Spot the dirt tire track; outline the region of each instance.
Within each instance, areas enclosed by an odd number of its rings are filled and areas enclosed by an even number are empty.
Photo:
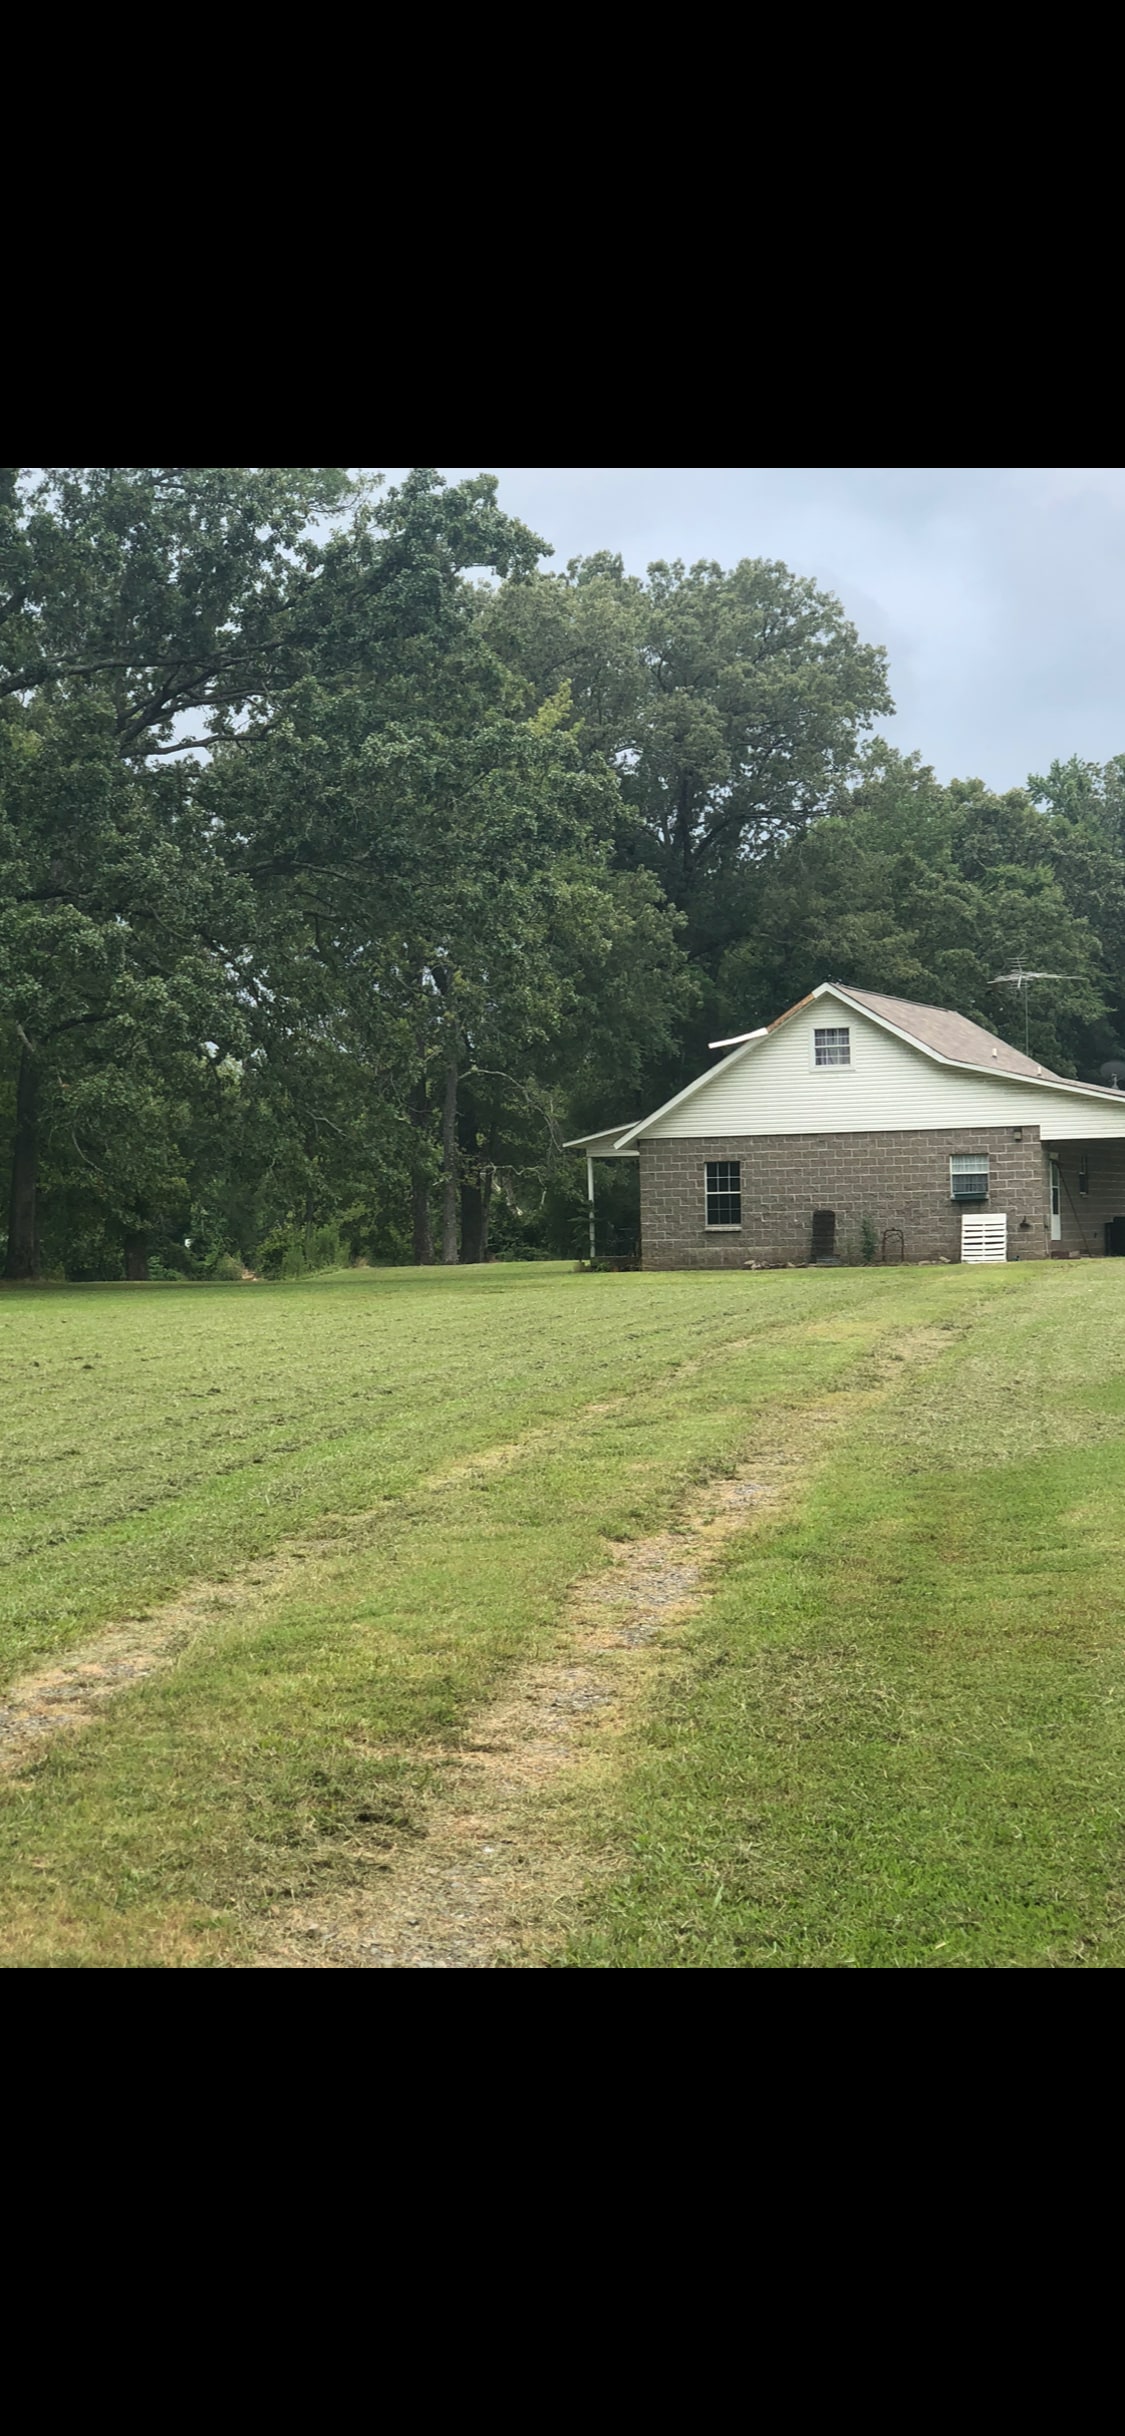
[[[675,1528],[623,1546],[605,1568],[575,1585],[560,1623],[553,1657],[517,1668],[500,1697],[472,1720],[459,1744],[409,1746],[409,1755],[440,1770],[440,1790],[430,1805],[424,1837],[377,1861],[372,1884],[306,1902],[264,1937],[256,1968],[487,1968],[538,1963],[567,1929],[560,1916],[591,1876],[590,1856],[568,1849],[564,1812],[545,1802],[570,1772],[610,1764],[614,1744],[650,1688],[671,1630],[702,1608],[716,1561],[728,1540],[778,1503],[778,1489],[758,1465],[711,1484]]]
[[[774,1514],[827,1454],[836,1431],[903,1381],[906,1368],[949,1347],[955,1332],[926,1327],[867,1352],[863,1383],[833,1387],[825,1404],[771,1408],[769,1452],[701,1489],[674,1527],[615,1548],[609,1562],[575,1584],[562,1611],[552,1658],[516,1667],[496,1700],[468,1722],[460,1739],[438,1747],[404,1743],[400,1755],[436,1768],[439,1789],[424,1807],[424,1834],[387,1852],[355,1852],[366,1879],[346,1892],[320,1895],[263,1924],[251,1968],[478,1968],[542,1966],[567,1937],[577,1897],[600,1867],[584,1843],[567,1835],[566,1796],[583,1775],[611,1769],[621,1737],[675,1654],[674,1630],[703,1607],[716,1565],[730,1538]],[[116,1695],[169,1665],[230,1610],[256,1613],[294,1567],[339,1553],[349,1537],[456,1483],[524,1461],[632,1401],[624,1395],[590,1405],[513,1443],[480,1450],[365,1512],[338,1517],[338,1532],[292,1540],[223,1580],[199,1582],[148,1616],[125,1619],[10,1688],[0,1704],[0,1775],[14,1772],[40,1757],[53,1738],[90,1726]],[[711,1350],[674,1371],[668,1385],[715,1357]]]
[[[927,1326],[870,1350],[863,1384],[833,1388],[829,1403],[772,1411],[770,1451],[701,1490],[672,1529],[620,1546],[609,1563],[575,1585],[563,1610],[553,1657],[516,1668],[498,1699],[476,1715],[456,1744],[402,1747],[402,1754],[439,1770],[439,1791],[427,1807],[424,1834],[388,1856],[366,1856],[373,1869],[366,1885],[306,1901],[265,1933],[255,1968],[455,1968],[542,1967],[565,1940],[574,1919],[576,1899],[599,1869],[586,1844],[576,1853],[566,1834],[565,1790],[578,1791],[583,1772],[611,1769],[615,1747],[675,1652],[674,1630],[703,1608],[718,1560],[732,1537],[777,1514],[829,1454],[835,1433],[900,1386],[911,1367],[950,1348],[953,1331]]]
[[[228,1611],[248,1606],[253,1609],[298,1566],[338,1554],[350,1535],[409,1511],[412,1501],[535,1458],[545,1448],[626,1407],[631,1398],[626,1394],[593,1402],[515,1440],[483,1449],[424,1477],[399,1496],[383,1499],[371,1508],[330,1518],[340,1526],[335,1534],[298,1535],[225,1577],[197,1582],[155,1609],[113,1622],[53,1662],[17,1678],[0,1697],[0,1775],[11,1774],[40,1757],[53,1738],[90,1727],[112,1698],[174,1662],[206,1628]],[[709,1356],[702,1355],[678,1365],[670,1375],[674,1380],[698,1371]],[[750,1338],[723,1344],[724,1355],[744,1350]]]

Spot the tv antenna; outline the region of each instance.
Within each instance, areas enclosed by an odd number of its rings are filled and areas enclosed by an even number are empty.
[[[1001,976],[993,977],[988,986],[1015,985],[1018,998],[1022,990],[1025,1012],[1025,1054],[1029,1056],[1029,986],[1031,982],[1052,979],[1082,979],[1084,976],[1037,970],[1026,970],[1017,962],[1016,969]]]

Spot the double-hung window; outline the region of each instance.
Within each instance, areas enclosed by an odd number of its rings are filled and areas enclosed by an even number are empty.
[[[952,1155],[950,1162],[950,1178],[951,1198],[955,1201],[978,1201],[987,1199],[989,1192],[989,1156],[985,1153]]]
[[[706,1224],[708,1228],[740,1227],[741,1223],[740,1163],[736,1161],[705,1162]]]

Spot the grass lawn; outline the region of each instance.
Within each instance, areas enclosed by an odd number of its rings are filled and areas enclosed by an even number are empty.
[[[0,1672],[7,1683],[195,1586],[204,1616],[171,1665],[0,1784],[0,1960],[8,1965],[229,1966],[252,1957],[262,1921],[326,1883],[360,1883],[374,1843],[390,1854],[423,1831],[434,1737],[455,1737],[518,1661],[548,1651],[569,1586],[627,1539],[666,1524],[709,1475],[784,1446],[794,1483],[779,1512],[732,1540],[710,1599],[682,1631],[615,1755],[553,1800],[590,1863],[589,1884],[549,1960],[571,1967],[1074,1965],[1125,1960],[1125,1654],[1121,1495],[1125,1472],[1125,1263],[705,1276],[583,1276],[549,1265],[331,1276],[286,1286],[12,1291],[0,1298],[0,1368],[7,1440],[0,1517]]]

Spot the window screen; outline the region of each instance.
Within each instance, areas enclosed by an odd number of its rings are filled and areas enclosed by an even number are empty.
[[[955,1200],[986,1199],[989,1191],[989,1158],[987,1153],[955,1154],[950,1161],[951,1194]]]

